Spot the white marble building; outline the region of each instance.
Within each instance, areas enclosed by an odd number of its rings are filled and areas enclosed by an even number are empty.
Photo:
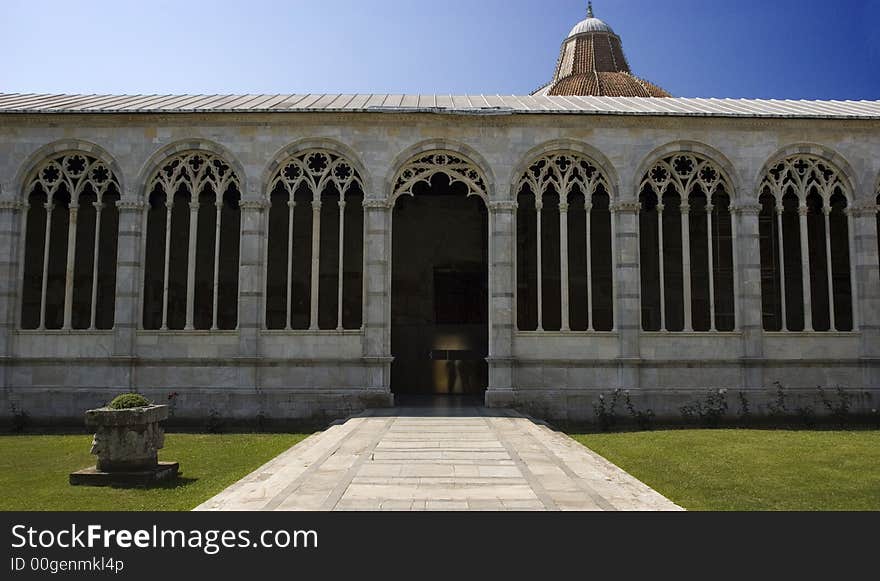
[[[759,413],[780,381],[796,399],[813,402],[817,386],[846,388],[862,412],[880,407],[880,263],[878,257],[880,182],[880,102],[762,101],[542,95],[514,97],[393,95],[108,96],[0,94],[0,385],[0,418],[24,411],[34,420],[78,421],[83,411],[125,391],[137,390],[160,402],[173,397],[177,420],[203,421],[209,415],[246,421],[339,416],[370,406],[394,405],[396,396],[414,393],[477,393],[490,406],[516,406],[549,418],[590,419],[599,394],[625,388],[638,405],[675,418],[680,406],[716,388],[746,393]]]
[[[175,99],[77,98],[6,95],[0,98],[0,216],[3,245],[0,346],[3,350],[3,414],[14,405],[36,418],[73,418],[119,391],[136,389],[160,401],[176,391],[178,417],[226,416],[283,418],[341,414],[369,405],[391,405],[394,392],[471,390],[447,379],[456,351],[485,352],[487,405],[517,405],[551,417],[590,417],[597,394],[617,387],[631,390],[647,406],[673,414],[686,398],[712,387],[768,393],[776,380],[793,390],[840,385],[862,395],[860,406],[876,405],[880,396],[880,286],[877,233],[880,168],[880,104],[535,97],[267,96]],[[421,198],[450,201],[445,211],[471,228],[485,220],[487,247],[474,235],[457,252],[475,251],[488,277],[486,293],[465,293],[463,301],[486,301],[485,313],[443,315],[453,331],[485,345],[451,346],[427,323],[421,340],[434,342],[427,353],[394,344],[395,317],[395,302],[412,299],[393,289],[396,257],[418,265],[420,228],[410,228],[398,257],[392,252],[401,206]],[[396,349],[432,368],[432,380],[418,387],[391,380]],[[590,282],[586,284],[585,220],[584,192],[593,196]],[[538,161],[557,162],[560,155],[583,172],[553,174],[528,172]],[[708,299],[707,220],[722,223],[713,227],[712,293]],[[339,276],[339,190],[345,192],[343,262]],[[652,187],[665,192],[661,239]],[[202,173],[165,172],[195,158]],[[543,232],[538,237],[534,189],[541,192]],[[455,260],[450,281],[435,273],[433,288],[455,285]],[[296,191],[294,229],[288,229],[290,191]],[[783,223],[785,261],[779,263],[778,224]],[[541,278],[536,276],[537,240],[543,242]],[[454,327],[461,316],[485,335]],[[705,194],[713,191],[714,210],[707,217]],[[164,190],[178,193],[168,214]],[[689,209],[675,192],[689,186]],[[215,191],[227,196],[217,214]],[[173,234],[165,245],[166,216]],[[568,254],[566,278],[559,257]],[[323,205],[311,202],[318,187]]]

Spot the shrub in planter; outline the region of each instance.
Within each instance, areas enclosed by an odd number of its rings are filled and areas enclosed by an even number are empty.
[[[114,410],[129,409],[141,407],[149,407],[152,403],[140,394],[134,393],[130,393],[120,395],[114,398],[106,407]]]

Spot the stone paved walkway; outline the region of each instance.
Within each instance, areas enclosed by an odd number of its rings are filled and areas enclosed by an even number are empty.
[[[397,408],[389,410],[373,410],[313,435],[194,510],[314,510],[682,510],[674,503],[570,438],[513,411],[470,408],[443,411]]]

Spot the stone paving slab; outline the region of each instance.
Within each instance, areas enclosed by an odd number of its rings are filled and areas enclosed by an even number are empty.
[[[683,510],[660,494],[564,434],[511,410],[492,410],[481,408],[459,408],[440,412],[419,407],[370,411],[309,437],[198,507],[196,511],[275,510],[290,511],[455,511],[480,510],[497,511],[570,510],[577,511],[608,510]]]

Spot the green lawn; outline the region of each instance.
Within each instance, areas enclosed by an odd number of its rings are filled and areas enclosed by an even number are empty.
[[[603,434],[572,434],[573,438],[605,457],[680,505],[691,510],[880,510],[880,431],[780,431],[758,430],[673,430],[667,431]]]
[[[301,434],[245,434],[225,435],[167,434],[164,449],[160,451],[160,460],[181,462],[181,476],[177,484],[149,489],[98,488],[68,485],[68,473],[94,464],[94,457],[89,454],[92,435],[76,435],[0,436],[0,510],[142,510],[173,511],[190,510],[306,437]]]

